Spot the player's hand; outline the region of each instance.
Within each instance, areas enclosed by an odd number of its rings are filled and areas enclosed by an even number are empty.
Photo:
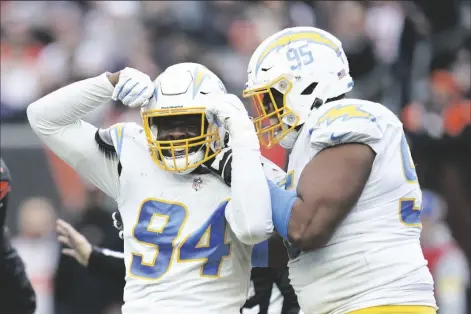
[[[219,126],[223,126],[231,133],[236,131],[235,129],[244,128],[253,125],[246,109],[244,105],[238,97],[232,94],[225,94],[219,95],[207,95],[211,97],[205,97],[206,105],[205,103],[207,117],[209,121],[214,121]]]
[[[113,101],[120,100],[125,105],[131,108],[134,108],[147,105],[154,92],[154,84],[148,75],[132,68],[125,68],[119,72],[119,79],[114,89],[112,96]]]
[[[62,254],[70,256],[77,260],[80,264],[84,266],[88,266],[89,259],[92,251],[92,247],[90,243],[85,237],[74,229],[71,225],[64,221],[58,218],[56,227],[58,235],[58,241],[67,247],[62,249]]]
[[[230,136],[231,148],[242,147],[245,149],[260,149],[259,141],[256,134],[254,125],[245,107],[241,101],[237,96],[230,94],[224,94],[222,95],[208,95],[209,97],[205,98],[206,115],[209,122],[215,121],[218,126],[224,126],[225,129],[229,131]]]

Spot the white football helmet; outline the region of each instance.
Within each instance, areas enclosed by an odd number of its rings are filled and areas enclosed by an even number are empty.
[[[217,155],[223,147],[226,133],[224,129],[207,121],[205,113],[205,95],[225,94],[226,90],[221,80],[212,72],[202,65],[194,63],[181,63],[169,67],[154,80],[155,87],[154,95],[147,105],[141,109],[144,129],[152,158],[159,167],[165,170],[180,174],[188,174],[204,162]]]
[[[307,120],[312,110],[317,108],[327,100],[337,97],[350,91],[353,86],[353,81],[349,73],[349,67],[347,59],[340,42],[336,37],[329,33],[313,27],[295,27],[285,29],[271,36],[262,42],[252,56],[248,66],[248,80],[243,94],[245,98],[252,98],[258,114],[254,119],[254,123],[261,142],[264,146],[270,147],[278,143],[286,148],[293,148],[300,128]]]

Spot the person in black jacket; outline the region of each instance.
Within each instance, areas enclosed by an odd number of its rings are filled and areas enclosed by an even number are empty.
[[[0,313],[31,314],[35,312],[36,306],[36,297],[34,291],[30,282],[26,275],[23,262],[16,251],[11,244],[10,235],[5,225],[5,221],[7,210],[7,201],[11,187],[11,179],[9,171],[1,157],[0,160]]]

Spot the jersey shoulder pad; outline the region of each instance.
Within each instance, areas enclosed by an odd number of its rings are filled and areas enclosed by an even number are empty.
[[[317,114],[317,120],[309,130],[311,144],[323,148],[346,143],[363,143],[371,146],[375,150],[375,145],[383,138],[384,132],[381,122],[381,118],[383,114],[381,110],[375,110],[374,105],[381,106],[382,105],[364,101],[351,99],[343,101],[330,103],[326,104],[324,108],[321,108]]]
[[[109,136],[107,140],[111,140],[111,144],[114,148],[119,159],[124,146],[126,141],[133,140],[141,136],[144,136],[144,131],[142,127],[135,123],[118,123],[113,125],[109,128],[102,131]]]
[[[261,156],[261,162],[265,176],[265,177],[273,182],[278,185],[283,185],[286,180],[286,172],[284,171],[278,166],[276,164],[265,157]]]

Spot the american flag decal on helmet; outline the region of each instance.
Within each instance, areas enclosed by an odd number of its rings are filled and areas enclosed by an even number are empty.
[[[338,78],[341,79],[346,76],[346,73],[345,69],[343,69],[339,72],[338,73]]]

